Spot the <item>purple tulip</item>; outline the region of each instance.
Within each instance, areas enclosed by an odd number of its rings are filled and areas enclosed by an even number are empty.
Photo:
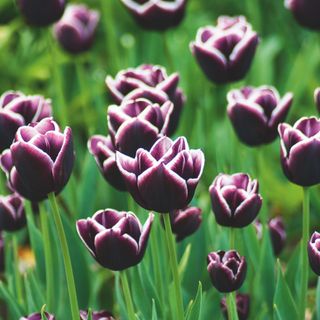
[[[248,319],[250,311],[250,296],[247,294],[237,293],[236,296],[236,302],[237,312],[239,320],[244,320]],[[223,314],[225,319],[228,319],[228,314],[226,298],[224,297],[223,297],[220,303],[221,310]]]
[[[228,105],[227,112],[236,133],[242,142],[250,146],[255,146],[270,143],[277,137],[277,128],[279,124],[284,121],[292,103],[293,95],[289,92],[281,99],[276,89],[272,87],[263,86],[257,88],[249,87],[245,87],[239,90],[233,90],[229,92],[227,97],[228,101]]]
[[[181,210],[175,210],[170,212],[170,216],[172,231],[176,236],[176,239],[178,242],[191,235],[197,231],[202,221],[202,210],[197,207],[188,207]]]
[[[121,0],[122,2],[132,15],[140,26],[146,29],[150,30],[163,31],[167,29],[175,27],[180,23],[183,18],[185,13],[185,9],[187,0],[160,0],[156,1],[152,0]]]
[[[26,224],[26,217],[24,207],[24,201],[18,194],[12,194],[8,196],[0,196],[0,230],[11,231],[16,231],[22,229]]]
[[[137,150],[135,158],[132,158],[119,152],[116,153],[116,158],[119,170],[122,174],[127,186],[127,189],[138,204],[148,210],[153,210],[162,213],[168,213],[173,210],[185,208],[192,199],[197,185],[203,172],[204,162],[204,153],[200,150],[190,150],[186,139],[181,137],[174,141],[167,137],[163,137],[158,140],[149,151],[142,149]]]
[[[132,100],[140,98],[145,98],[153,102],[161,105],[168,100],[172,101],[174,105],[172,115],[170,119],[168,135],[171,135],[177,128],[181,112],[186,99],[182,91],[178,86],[179,80],[179,75],[176,73],[168,76],[165,68],[157,65],[142,65],[136,68],[132,68],[125,70],[119,72],[114,79],[110,76],[106,76],[106,84],[111,93],[113,99],[116,103],[120,104],[124,99],[128,100]]]
[[[112,186],[120,191],[126,191],[125,183],[119,170],[116,163],[115,156],[115,149],[112,142],[110,136],[95,135],[90,138],[88,142],[88,146],[89,152],[93,155],[100,170],[106,181],[112,185]]]
[[[237,252],[232,250],[227,252],[223,251],[212,252],[208,255],[207,259],[208,265],[207,269],[209,273],[213,286],[220,292],[225,293],[235,291],[239,289],[242,285],[245,279],[247,270],[247,266],[245,258],[240,256]]]
[[[0,273],[3,273],[5,270],[5,259],[4,246],[5,248],[4,244],[4,241],[2,233],[0,231]]]
[[[74,152],[73,148],[72,131],[68,126],[62,134],[57,123],[50,118],[46,118],[37,123],[31,124],[27,126],[20,127],[16,134],[15,140],[10,149],[3,152],[0,159],[1,168],[6,172],[11,189],[14,190],[23,197],[33,201],[40,201],[45,199],[50,192],[58,193],[62,190],[68,181],[72,172],[74,161]]]
[[[112,314],[107,311],[103,310],[101,311],[92,311],[92,320],[115,320],[115,319]],[[88,320],[88,311],[80,310],[80,320]]]
[[[65,7],[65,0],[18,0],[17,2],[21,13],[27,23],[32,26],[39,27],[44,27],[48,26],[57,21],[58,21],[63,14]]]
[[[30,123],[39,121],[47,117],[51,116],[52,111],[51,108],[51,100],[38,95],[31,96],[27,96],[20,92],[16,91],[7,91],[1,95],[0,100],[0,152],[1,152],[10,146],[13,141],[16,132],[19,127]]]
[[[31,314],[27,316],[21,317],[20,320],[42,320],[41,313],[34,313],[32,314]],[[44,315],[47,320],[55,320],[55,316],[52,315],[46,312],[45,311]]]
[[[112,105],[108,107],[108,125],[110,135],[117,150],[127,155],[134,156],[136,152],[139,148],[143,148],[149,150],[156,141],[162,136],[168,134],[168,127],[173,108],[173,104],[169,101],[165,102],[163,105],[153,104],[149,101],[145,99],[133,100],[123,101],[120,106]]]
[[[242,228],[252,223],[258,214],[262,204],[262,198],[259,193],[259,185],[257,180],[251,181],[249,175],[242,173],[238,173],[232,175],[220,174],[216,177],[209,189],[211,199],[212,207],[217,223],[223,226],[238,228]]]
[[[319,87],[315,89],[314,94],[314,101],[317,109],[320,114],[320,87]]]
[[[95,213],[92,218],[82,219],[77,221],[77,229],[79,236],[91,254],[101,266],[116,271],[122,270],[138,264],[143,258],[146,248],[154,216],[151,212],[149,217],[143,227],[137,217],[131,212],[120,212],[111,209],[101,210]]]
[[[54,29],[54,33],[56,38],[63,49],[68,52],[72,54],[78,54],[89,50],[92,46],[94,40],[97,27],[100,17],[98,11],[88,9],[85,5],[79,4],[73,4],[68,6],[62,18],[55,24]]]
[[[222,84],[237,81],[243,79],[250,68],[259,40],[257,33],[253,31],[251,26],[243,16],[237,17],[220,16],[215,27],[210,26],[204,27],[199,29],[195,41],[190,44],[191,50],[208,79],[217,84]]]
[[[307,118],[303,117],[295,123],[293,127],[285,123],[279,125],[278,129],[281,140],[281,162],[284,173],[291,182],[301,186],[311,186],[320,183],[320,163],[318,160],[320,156],[320,120],[314,117]]]
[[[308,243],[308,249],[307,247],[308,252],[309,262],[312,269],[319,277],[320,275],[320,233],[316,232],[314,232],[311,237]]]
[[[270,220],[268,224],[270,235],[271,240],[273,248],[274,253],[277,257],[281,252],[285,244],[286,240],[286,233],[284,224],[282,218],[280,216],[270,219]]]
[[[319,18],[320,12],[320,4],[318,0],[285,0],[285,5],[293,14],[298,23],[302,26],[308,28],[318,30],[320,29],[320,22]]]

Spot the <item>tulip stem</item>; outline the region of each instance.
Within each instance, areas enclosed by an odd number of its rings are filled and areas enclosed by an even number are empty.
[[[75,284],[72,267],[68,246],[67,241],[59,211],[55,195],[54,193],[50,193],[48,196],[52,210],[54,219],[56,226],[59,240],[61,247],[64,264],[67,284],[69,295],[70,305],[72,316],[72,320],[78,320],[80,317],[76,291]]]
[[[13,254],[14,262],[14,272],[17,295],[17,299],[19,303],[19,304],[23,304],[23,292],[21,276],[19,270],[19,260],[18,249],[19,251],[17,237],[15,234],[12,237]]]
[[[235,293],[233,292],[229,293],[228,293],[226,298],[227,302],[227,307],[228,319],[231,320],[238,320],[237,305],[236,307]]]
[[[235,229],[231,227],[230,230],[230,250],[234,250],[235,248]]]
[[[136,319],[134,309],[133,303],[131,295],[130,288],[128,282],[126,271],[121,271],[120,274],[122,285],[123,291],[127,309],[128,315],[128,319],[130,320],[134,320]]]
[[[181,287],[178,268],[177,256],[175,246],[175,241],[172,232],[170,218],[170,214],[168,213],[163,215],[165,227],[167,245],[169,257],[173,279],[175,290],[176,301],[177,313],[177,319],[179,320],[183,320],[184,318],[184,312],[182,295],[181,291]]]
[[[308,283],[308,268],[307,245],[309,236],[310,210],[310,197],[309,190],[306,186],[303,189],[304,198],[303,196],[303,227],[301,251],[302,265],[302,279],[301,284],[302,286],[301,291],[300,308],[299,319],[303,320],[305,317],[305,311],[307,299]]]
[[[172,73],[174,70],[174,65],[170,51],[167,37],[167,33],[165,32],[164,31],[162,36],[163,38],[163,42],[164,54],[166,58],[168,65],[169,68]]]
[[[53,309],[54,287],[53,276],[54,272],[52,254],[52,249],[50,241],[49,226],[47,212],[45,208],[44,203],[39,203],[40,214],[41,228],[43,238],[44,248],[45,263],[46,279],[46,303],[49,309]]]

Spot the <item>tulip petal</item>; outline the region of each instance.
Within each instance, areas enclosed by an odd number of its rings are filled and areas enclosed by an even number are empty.
[[[140,238],[139,243],[139,253],[140,259],[142,259],[145,253],[146,248],[150,233],[152,224],[154,219],[154,215],[153,213],[149,213],[149,216],[143,227]]]

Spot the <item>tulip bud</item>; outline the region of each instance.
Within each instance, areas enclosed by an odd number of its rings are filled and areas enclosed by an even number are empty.
[[[140,26],[146,29],[158,31],[163,31],[169,28],[175,27],[180,23],[184,16],[186,4],[187,0],[160,0],[156,1],[152,0],[121,0],[122,2],[132,15]]]
[[[17,131],[15,139],[9,150],[4,151],[0,158],[0,162],[2,169],[6,172],[11,189],[14,190],[23,197],[33,201],[40,201],[45,199],[49,193],[59,193],[67,183],[71,175],[74,162],[74,155],[72,135],[71,129],[68,126],[62,134],[59,127],[51,118],[46,118],[37,123],[21,127]]]
[[[308,118],[304,117],[295,123],[293,127],[285,123],[279,125],[278,129],[281,140],[281,162],[284,173],[291,182],[301,186],[311,186],[320,183],[320,163],[318,160],[320,157],[320,142],[319,138],[320,126],[320,119],[313,117]]]
[[[239,320],[244,320],[248,319],[250,311],[250,296],[247,294],[238,293],[237,295],[236,293],[236,302],[237,312]],[[221,301],[220,303],[221,309],[226,320],[227,318],[228,320],[227,304],[225,296]]]
[[[257,180],[251,181],[249,175],[242,173],[238,173],[232,175],[220,174],[216,177],[209,189],[213,212],[215,216],[217,223],[223,226],[238,228],[242,228],[252,223],[258,214],[262,204],[262,198],[259,193],[259,185]]]
[[[56,38],[63,49],[68,52],[72,54],[78,54],[89,50],[92,46],[94,40],[97,27],[100,17],[98,11],[94,10],[90,10],[84,5],[77,4],[73,4],[68,6],[62,18],[55,24],[54,29],[54,33]]]
[[[116,156],[117,164],[129,191],[134,199],[139,205],[148,210],[153,210],[162,213],[167,213],[173,210],[185,208],[189,204],[193,197],[197,185],[203,172],[204,162],[204,153],[200,150],[190,150],[186,139],[181,137],[174,141],[167,137],[162,137],[152,147],[150,151],[139,148],[134,159],[117,151]]]
[[[22,15],[27,23],[32,26],[39,27],[46,27],[59,20],[63,13],[65,8],[65,0],[18,0],[18,6]]]
[[[24,207],[24,201],[18,194],[12,194],[8,196],[0,196],[0,230],[11,231],[16,231],[22,229],[26,224],[26,219]]]
[[[218,251],[216,252],[212,252],[208,255],[207,259],[208,265],[207,269],[209,273],[213,286],[220,292],[225,293],[235,291],[239,289],[242,285],[245,279],[247,270],[247,266],[245,258],[240,256],[236,251]]]
[[[292,103],[293,95],[289,92],[281,99],[276,89],[272,87],[263,86],[257,88],[249,87],[245,87],[239,90],[233,90],[229,92],[227,97],[228,101],[228,105],[227,112],[238,138],[244,143],[250,146],[254,146],[271,143],[278,136],[277,129],[279,123],[284,121]]]
[[[191,51],[197,60],[202,70],[210,81],[220,84],[234,82],[243,79],[250,68],[259,40],[257,33],[253,31],[251,26],[243,16],[237,17],[220,16],[215,27],[209,26],[200,28],[197,33],[196,40],[190,44]]]
[[[5,270],[5,262],[4,245],[4,241],[1,231],[0,233],[0,273],[3,273]]]
[[[39,121],[47,117],[51,116],[52,111],[51,108],[51,100],[38,95],[30,96],[26,96],[22,93],[17,91],[7,91],[1,95],[0,100],[0,152],[1,152],[10,146],[13,141],[16,132],[19,127],[30,123]]]
[[[143,228],[138,218],[131,212],[120,212],[110,209],[97,211],[92,218],[77,220],[77,229],[79,236],[91,254],[101,266],[116,271],[120,271],[138,264],[143,258],[146,248],[154,216],[153,214],[149,214],[149,217]]]
[[[95,135],[90,138],[88,142],[88,146],[89,152],[93,155],[100,170],[106,181],[112,185],[112,186],[120,191],[126,191],[125,183],[119,170],[116,163],[115,156],[115,149],[111,140],[110,136],[105,137],[101,135]]]
[[[42,320],[42,318],[41,313],[35,313],[31,314],[29,316],[21,317],[20,320]],[[50,320],[55,320],[55,317],[52,315],[46,312],[44,314],[45,319]]]
[[[278,256],[281,252],[282,251],[285,244],[286,238],[286,233],[284,224],[282,219],[280,216],[274,218],[270,220],[268,224],[270,235],[271,240],[275,256]]]
[[[308,243],[308,252],[309,262],[312,269],[319,277],[320,275],[320,233],[316,232],[314,232],[311,237]]]
[[[108,124],[110,135],[118,151],[130,156],[134,156],[136,152],[139,148],[143,148],[149,150],[156,141],[163,135],[167,135],[170,118],[173,109],[173,105],[169,100],[162,105],[154,104],[145,99],[139,99],[135,100],[123,101],[120,106],[112,105],[108,107]]]
[[[316,88],[314,92],[314,101],[317,109],[320,114],[320,87],[318,88]]]
[[[103,310],[101,311],[92,311],[91,316],[92,314],[92,320],[115,320],[115,319],[112,314],[107,311]],[[80,320],[88,320],[88,311],[80,310]]]

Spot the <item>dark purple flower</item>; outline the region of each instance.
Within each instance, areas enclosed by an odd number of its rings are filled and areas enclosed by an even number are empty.
[[[27,96],[20,92],[16,91],[7,91],[1,95],[0,100],[0,152],[1,152],[10,146],[13,141],[16,132],[19,127],[30,123],[39,121],[47,117],[51,116],[52,111],[51,108],[51,100],[38,95],[31,96]]]
[[[242,173],[238,173],[232,175],[220,174],[216,177],[209,189],[211,199],[212,207],[217,223],[223,226],[238,228],[242,228],[252,223],[258,214],[262,204],[262,198],[259,193],[259,185],[257,180],[251,181],[249,175]]]
[[[0,231],[0,273],[3,273],[5,270],[5,259],[4,246],[5,248],[4,244],[4,241],[2,233]]]
[[[45,199],[50,192],[58,193],[62,190],[68,181],[72,172],[74,161],[74,156],[72,132],[68,126],[62,134],[57,123],[50,118],[46,118],[37,123],[31,124],[27,126],[20,127],[17,132],[14,142],[9,149],[3,152],[0,158],[0,164],[3,170],[6,172],[11,189],[14,190],[22,196],[32,201],[40,201]]]
[[[289,92],[281,99],[276,89],[272,87],[264,86],[256,88],[250,87],[245,87],[239,90],[233,90],[229,92],[227,97],[228,101],[228,105],[227,112],[236,133],[242,142],[250,146],[255,146],[272,142],[278,136],[277,129],[278,125],[285,120],[290,107],[292,103],[293,95]]]
[[[129,156],[134,156],[136,152],[139,148],[143,148],[149,150],[151,147],[159,138],[168,133],[168,127],[173,108],[172,102],[168,101],[161,105],[152,103],[145,99],[133,100],[123,101],[120,106],[112,105],[108,107],[108,126],[110,135],[117,150]]]
[[[282,218],[280,216],[270,219],[270,220],[268,224],[270,235],[271,240],[273,248],[274,253],[277,257],[281,252],[285,244],[286,238],[286,233],[284,224]]]
[[[131,212],[120,212],[110,209],[102,210],[95,213],[92,218],[82,219],[77,221],[77,230],[81,239],[94,258],[104,267],[116,271],[122,270],[138,264],[143,258],[146,248],[154,216],[151,212],[148,219],[143,227],[137,217]]]
[[[280,124],[278,129],[281,140],[281,162],[284,173],[291,182],[301,186],[311,186],[320,183],[320,163],[318,160],[320,157],[320,120],[314,117],[307,118],[303,117],[295,123],[293,127],[286,123]]]
[[[314,232],[311,237],[308,243],[308,252],[309,262],[312,269],[319,277],[320,275],[320,233],[316,232]]]
[[[236,251],[232,250],[227,252],[223,251],[212,252],[208,255],[207,260],[208,264],[207,269],[209,273],[213,286],[220,292],[225,293],[235,291],[239,289],[242,285],[245,279],[247,270],[247,266],[245,258],[240,256]]]
[[[115,320],[115,319],[111,313],[105,310],[100,310],[102,311],[92,311],[92,320]],[[80,320],[88,320],[88,311],[82,310],[80,310]]]
[[[8,196],[0,196],[0,230],[11,231],[16,231],[22,229],[26,224],[26,217],[24,207],[24,200],[17,194],[12,194]]]
[[[202,221],[202,210],[197,207],[188,207],[181,210],[175,210],[170,212],[170,216],[172,231],[176,236],[176,241],[180,241],[196,232],[198,229]]]
[[[116,161],[126,183],[127,189],[138,204],[148,210],[153,210],[162,213],[168,213],[173,210],[185,208],[192,199],[197,185],[203,172],[204,162],[204,153],[200,150],[190,150],[186,139],[181,137],[174,141],[167,137],[163,137],[158,140],[149,151],[139,148],[134,159],[119,152],[116,153]]]
[[[168,76],[165,68],[157,65],[148,65],[144,64],[136,68],[130,68],[119,72],[114,79],[110,76],[106,76],[106,84],[111,93],[113,99],[116,103],[120,104],[124,99],[128,100],[132,100],[140,98],[145,98],[153,102],[161,105],[169,100],[173,102],[174,106],[169,125],[169,130],[168,135],[171,135],[177,128],[183,106],[185,102],[185,97],[182,91],[178,86],[179,80],[179,75],[176,73]]]
[[[191,51],[196,58],[200,66],[208,79],[217,84],[222,84],[237,81],[243,79],[250,68],[259,40],[257,33],[253,31],[251,26],[243,16],[237,17],[220,16],[215,27],[211,26],[204,27],[199,29],[195,41],[190,44]]]
[[[304,27],[310,28],[311,29],[320,30],[320,22],[319,18],[320,12],[320,2],[317,0],[285,0],[285,5],[293,14],[298,23]]]
[[[90,138],[88,142],[88,146],[89,152],[93,155],[100,170],[107,182],[111,184],[112,186],[120,191],[126,191],[125,183],[119,170],[116,163],[115,156],[115,149],[112,142],[110,136],[95,135]]]
[[[237,312],[239,320],[244,320],[248,319],[250,311],[250,296],[247,294],[237,293],[236,296],[236,302]],[[227,318],[228,320],[227,305],[226,298],[224,296],[221,301],[220,303],[221,309],[226,320]]]
[[[317,109],[320,114],[320,87],[319,87],[315,89],[314,94],[314,101]]]
[[[66,51],[72,54],[78,54],[89,50],[92,46],[94,40],[97,27],[100,17],[98,11],[88,9],[85,5],[81,4],[70,4],[67,8],[62,18],[55,24],[54,29],[54,34],[62,48]]]
[[[20,320],[42,320],[41,313],[34,313],[32,314],[31,314],[27,316],[21,317]],[[44,314],[46,319],[49,320],[55,320],[55,316],[52,315],[46,312]]]
[[[159,31],[163,31],[169,28],[175,27],[180,23],[183,18],[185,13],[185,9],[187,0],[160,0],[156,1],[152,0],[121,0],[140,26],[146,29]]]
[[[17,2],[21,13],[25,20],[29,25],[39,27],[43,27],[48,26],[55,22],[59,20],[63,13],[65,8],[65,0],[18,0]]]

